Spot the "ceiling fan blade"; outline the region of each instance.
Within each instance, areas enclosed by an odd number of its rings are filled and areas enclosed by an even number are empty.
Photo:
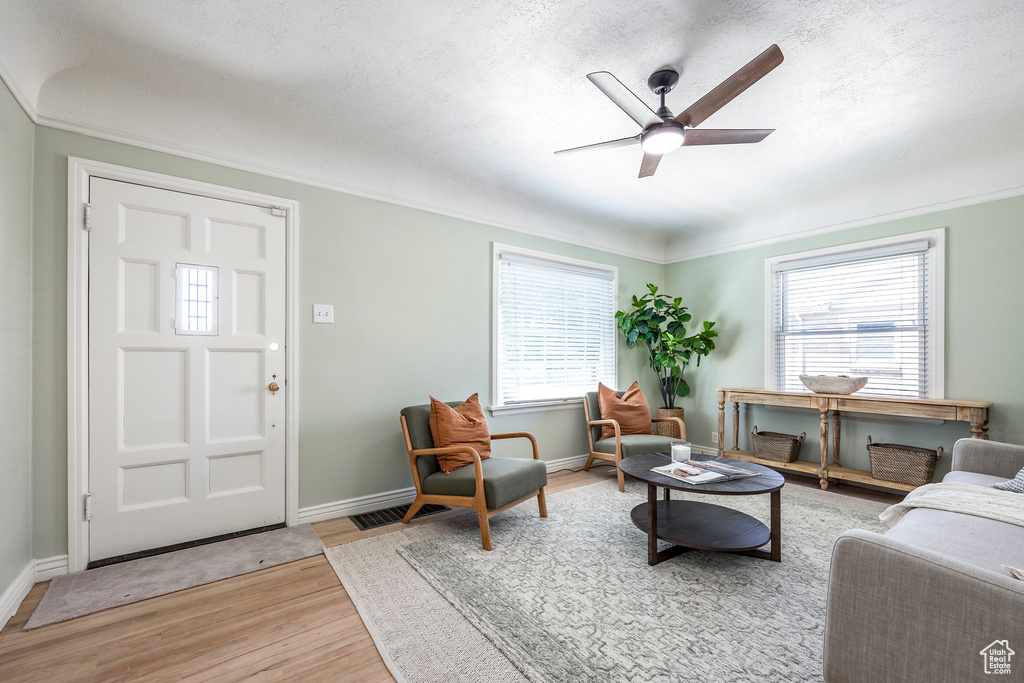
[[[591,144],[578,147],[565,149],[554,152],[555,155],[581,151],[586,151],[598,149],[607,149],[632,145],[640,143],[640,133],[638,135],[626,138]]]
[[[649,153],[645,152],[643,158],[638,178],[653,176],[659,165],[662,155]]]
[[[659,124],[664,121],[646,104],[609,72],[602,71],[588,74],[587,78],[637,123],[644,128],[654,124]]]
[[[783,62],[784,56],[778,45],[773,45],[767,49],[688,108],[674,119],[678,123],[692,127],[698,125]]]
[[[755,143],[759,142],[772,133],[775,129],[687,129],[684,134],[683,146],[698,145],[709,145]]]

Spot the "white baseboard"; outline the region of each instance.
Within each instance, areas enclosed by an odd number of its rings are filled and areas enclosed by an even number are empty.
[[[369,512],[412,502],[416,494],[414,486],[407,488],[322,504],[299,509],[298,517],[299,523],[311,523]]]
[[[6,589],[0,597],[0,629],[2,629],[16,612],[21,603],[35,584],[35,561],[29,561],[17,577]]]
[[[704,446],[696,444],[691,444],[691,449],[692,451],[706,455],[713,455],[717,456],[718,452],[717,447],[709,446]]]
[[[581,455],[575,456],[544,462],[546,463],[548,474],[562,470],[582,468],[585,464],[590,454],[585,454]]]
[[[298,523],[312,523],[379,510],[390,507],[411,503],[415,498],[415,487],[411,487],[317,505],[299,509],[298,514]],[[548,473],[581,467],[585,464],[589,455],[585,454],[545,462]],[[63,570],[66,574],[66,556]]]
[[[35,560],[35,582],[39,582],[49,580],[58,576],[66,575],[69,571],[68,556],[66,554]]]

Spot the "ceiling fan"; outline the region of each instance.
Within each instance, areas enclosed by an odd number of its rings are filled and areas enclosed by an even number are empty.
[[[639,177],[643,178],[654,174],[663,155],[681,146],[756,143],[768,136],[775,129],[696,129],[697,126],[779,65],[785,57],[777,44],[767,49],[680,114],[675,117],[665,104],[665,95],[677,85],[680,75],[673,69],[662,69],[652,74],[648,80],[648,86],[660,99],[661,104],[657,112],[653,111],[638,97],[610,73],[602,71],[589,74],[587,78],[644,129],[635,136],[556,151],[559,154],[640,144],[644,151]]]

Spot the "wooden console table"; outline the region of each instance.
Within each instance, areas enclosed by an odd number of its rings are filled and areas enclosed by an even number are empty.
[[[792,471],[818,475],[822,489],[826,489],[829,478],[905,491],[911,491],[916,487],[873,478],[870,471],[844,467],[840,463],[840,450],[841,412],[961,421],[970,423],[972,438],[987,439],[990,402],[935,399],[902,399],[775,391],[756,389],[724,388],[717,391],[719,412],[718,432],[719,444],[718,455],[744,460],[786,471]],[[811,461],[799,460],[789,463],[776,462],[755,457],[752,452],[738,449],[740,403],[813,409],[820,413],[820,464]],[[725,452],[725,405],[728,401],[733,403],[733,449]],[[829,413],[832,417],[832,462],[828,459]]]

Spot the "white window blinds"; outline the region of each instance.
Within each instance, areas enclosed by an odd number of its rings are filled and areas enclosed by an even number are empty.
[[[930,337],[933,333],[929,267],[929,242],[925,240],[778,263],[773,266],[773,334],[775,387],[787,391],[807,391],[799,380],[799,374],[857,375],[870,377],[867,385],[858,395],[910,398],[929,397]]]
[[[534,402],[578,399],[586,392],[595,390],[599,382],[615,387],[615,271],[610,269],[577,265],[499,249],[497,255],[495,368],[496,372],[496,405],[505,406]]]

